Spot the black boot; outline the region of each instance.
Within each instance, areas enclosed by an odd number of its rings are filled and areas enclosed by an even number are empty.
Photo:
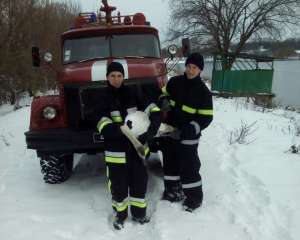
[[[178,192],[165,190],[163,193],[162,200],[166,200],[172,202],[179,202],[183,200],[184,199],[184,195],[183,192]]]
[[[150,217],[146,216],[142,217],[132,217],[132,220],[135,222],[139,222],[137,223],[144,224],[150,222]]]
[[[181,186],[181,184],[177,184],[166,188],[163,193],[162,200],[166,200],[172,202],[179,202],[183,200],[185,196]]]
[[[184,192],[186,197],[183,203],[183,208],[185,211],[192,212],[201,206],[203,201],[203,195],[202,186],[199,186],[199,187],[184,189]]]
[[[116,215],[113,221],[113,227],[117,230],[121,230],[124,226],[124,221],[126,221],[121,219],[117,216]]]
[[[192,199],[186,198],[183,203],[183,209],[188,212],[192,212],[198,208],[202,205],[202,200],[201,202],[197,202],[190,200]]]
[[[122,212],[116,212],[116,215],[114,216],[113,223],[113,227],[117,230],[122,230],[120,229],[124,228],[124,223],[128,215],[127,210],[126,210]]]

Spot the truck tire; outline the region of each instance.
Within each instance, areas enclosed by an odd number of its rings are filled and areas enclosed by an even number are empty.
[[[63,182],[67,180],[71,176],[73,167],[73,154],[52,154],[50,155],[46,155],[42,157],[41,157],[40,161],[41,171],[42,172],[45,183],[54,184],[58,184]]]

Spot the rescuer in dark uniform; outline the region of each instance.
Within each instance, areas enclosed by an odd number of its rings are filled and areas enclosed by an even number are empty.
[[[172,77],[167,84],[162,90],[163,94],[160,99],[164,106],[169,106],[169,110],[166,123],[172,126],[176,129],[170,136],[160,138],[158,142],[163,154],[164,182],[165,188],[163,195],[163,199],[173,202],[184,200],[183,205],[185,210],[192,211],[202,205],[203,198],[202,181],[199,172],[201,164],[197,152],[199,140],[201,133],[211,122],[213,118],[213,112],[212,97],[211,93],[202,80],[200,74],[204,67],[204,63],[203,56],[198,53],[193,53],[187,59],[185,63],[186,69],[184,75]]]
[[[107,104],[107,109],[105,113],[101,112],[99,117],[100,120],[97,125],[99,132],[103,134],[104,138],[105,152],[105,159],[107,167],[108,186],[112,195],[112,206],[116,214],[112,225],[117,229],[121,229],[128,215],[128,205],[130,207],[132,219],[142,224],[150,221],[146,214],[146,209],[147,205],[145,197],[147,186],[147,173],[146,168],[143,164],[136,151],[127,138],[121,132],[120,127],[124,122],[126,115],[137,110],[144,110],[149,116],[151,123],[147,132],[140,136],[139,139],[142,143],[149,141],[156,133],[160,124],[160,109],[154,103],[146,104],[138,99],[136,92],[123,84],[124,78],[124,67],[118,62],[111,62],[107,68],[107,97],[103,102]]]

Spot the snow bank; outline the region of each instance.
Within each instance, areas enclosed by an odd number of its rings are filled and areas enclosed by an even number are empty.
[[[201,171],[205,196],[202,208],[192,214],[182,211],[180,204],[173,204],[160,200],[163,187],[161,172],[151,170],[148,189],[150,223],[142,226],[135,224],[129,220],[122,231],[117,232],[111,228],[111,216],[110,195],[106,187],[105,168],[102,155],[93,156],[76,155],[74,174],[66,183],[58,185],[48,185],[43,183],[35,152],[26,149],[24,133],[28,129],[30,108],[26,107],[0,116],[0,240],[58,239],[87,240],[100,239],[129,239],[194,240],[198,239],[259,240],[298,240],[300,235],[300,206],[299,202],[300,192],[300,154],[292,154],[288,150],[292,144],[300,144],[295,125],[300,121],[299,114],[278,109],[267,111],[239,100],[216,98],[214,102],[215,116],[212,125],[204,131],[199,148],[199,155],[202,162]],[[249,144],[228,144],[231,133],[240,127],[242,122],[249,125],[255,122],[255,129],[247,138]]]

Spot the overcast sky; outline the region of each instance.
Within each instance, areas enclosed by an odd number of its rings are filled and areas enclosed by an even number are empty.
[[[168,0],[108,0],[109,5],[117,7],[117,10],[113,13],[116,14],[119,10],[121,13],[121,15],[132,14],[139,12],[144,13],[148,21],[150,21],[152,26],[156,27],[159,30],[160,34],[161,41],[165,40],[166,36],[167,29],[169,16],[170,12],[168,6]],[[83,11],[92,11],[96,12],[100,7],[103,1],[99,0],[77,0],[81,5]],[[73,0],[68,0],[71,1]]]

